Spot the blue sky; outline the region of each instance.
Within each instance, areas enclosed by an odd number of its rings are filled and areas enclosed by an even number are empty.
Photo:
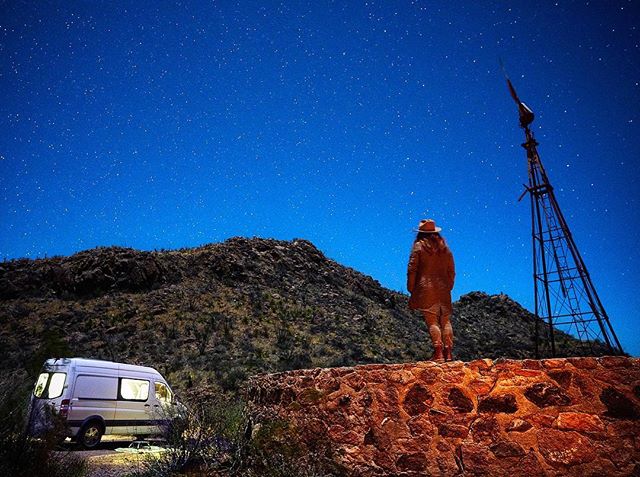
[[[639,356],[640,295],[636,292],[640,276],[638,189],[640,154],[640,37],[635,23],[640,7],[632,2],[433,2],[429,1],[271,2],[43,2],[9,1],[0,5],[0,86],[4,94],[0,112],[0,256],[6,258],[64,255],[100,245],[120,245],[143,249],[190,247],[239,235],[311,240],[330,257],[373,276],[389,288],[403,290],[413,227],[423,217],[433,217],[440,224],[455,255],[458,270],[455,297],[473,290],[506,293],[527,307],[532,307],[531,251],[528,201],[516,202],[527,180],[522,131],[498,63],[501,57],[522,99],[537,113],[534,128],[542,158],[580,250],[624,348]]]

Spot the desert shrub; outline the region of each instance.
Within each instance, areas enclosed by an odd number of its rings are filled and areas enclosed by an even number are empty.
[[[307,440],[303,439],[298,428],[290,422],[279,419],[265,421],[255,426],[250,439],[243,441],[243,448],[236,454],[235,475],[246,477],[338,477],[346,474],[343,470],[332,457],[331,447],[327,438],[321,434],[314,434],[313,439]]]
[[[232,366],[226,373],[224,373],[220,379],[220,384],[221,388],[225,391],[236,392],[240,389],[241,385],[245,382],[247,378],[247,374],[246,370],[241,367]]]
[[[221,470],[230,469],[242,434],[243,418],[243,405],[237,401],[221,398],[217,400],[206,399],[199,401],[193,400],[188,411],[181,412],[179,416],[167,416],[172,418],[166,428],[167,450],[146,460],[140,468],[129,475],[131,477],[166,477],[186,473],[190,475],[212,475]]]
[[[87,470],[86,462],[81,458],[67,451],[56,450],[58,443],[65,437],[66,428],[63,422],[54,415],[49,416],[54,425],[48,432],[36,439],[29,436],[27,430],[30,393],[32,384],[29,379],[13,376],[0,382],[0,475],[16,477],[80,477],[85,475]]]
[[[312,359],[308,348],[296,347],[285,351],[281,351],[278,355],[278,371],[284,371],[308,368],[312,366]]]
[[[167,451],[150,457],[137,469],[127,477],[168,477],[186,474],[192,476],[259,477],[338,477],[344,475],[332,459],[328,440],[316,435],[312,442],[305,442],[299,435],[296,427],[283,420],[267,420],[253,427],[249,426],[243,402],[220,397],[202,396],[198,399],[192,396],[190,410],[181,418],[174,420],[167,430]]]

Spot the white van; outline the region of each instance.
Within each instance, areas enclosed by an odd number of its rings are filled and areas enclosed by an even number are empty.
[[[99,360],[75,358],[47,359],[37,381],[32,395],[29,422],[29,429],[32,435],[38,435],[51,426],[50,415],[46,408],[51,409],[67,422],[70,437],[86,448],[94,448],[105,434],[117,434],[141,436],[161,434],[166,425],[177,412],[173,393],[163,376],[153,368]]]

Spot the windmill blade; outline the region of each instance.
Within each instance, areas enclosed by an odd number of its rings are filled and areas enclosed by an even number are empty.
[[[523,104],[518,97],[514,87],[513,86],[509,78],[506,78],[507,84],[512,97],[518,106],[522,105]]]
[[[500,66],[508,85],[508,87],[512,97],[518,106],[523,103],[519,100],[519,99],[516,92],[514,87],[510,80],[503,61],[502,58],[499,58],[499,62]]]

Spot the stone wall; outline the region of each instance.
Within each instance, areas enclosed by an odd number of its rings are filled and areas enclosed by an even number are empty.
[[[430,362],[390,365],[369,365],[350,368],[314,369],[256,376],[249,382],[246,392],[254,423],[277,417],[289,421],[305,440],[326,439],[334,450],[333,455],[354,476],[445,476],[464,475],[510,476],[640,476],[640,359],[621,357],[534,360],[482,360],[437,364]]]

